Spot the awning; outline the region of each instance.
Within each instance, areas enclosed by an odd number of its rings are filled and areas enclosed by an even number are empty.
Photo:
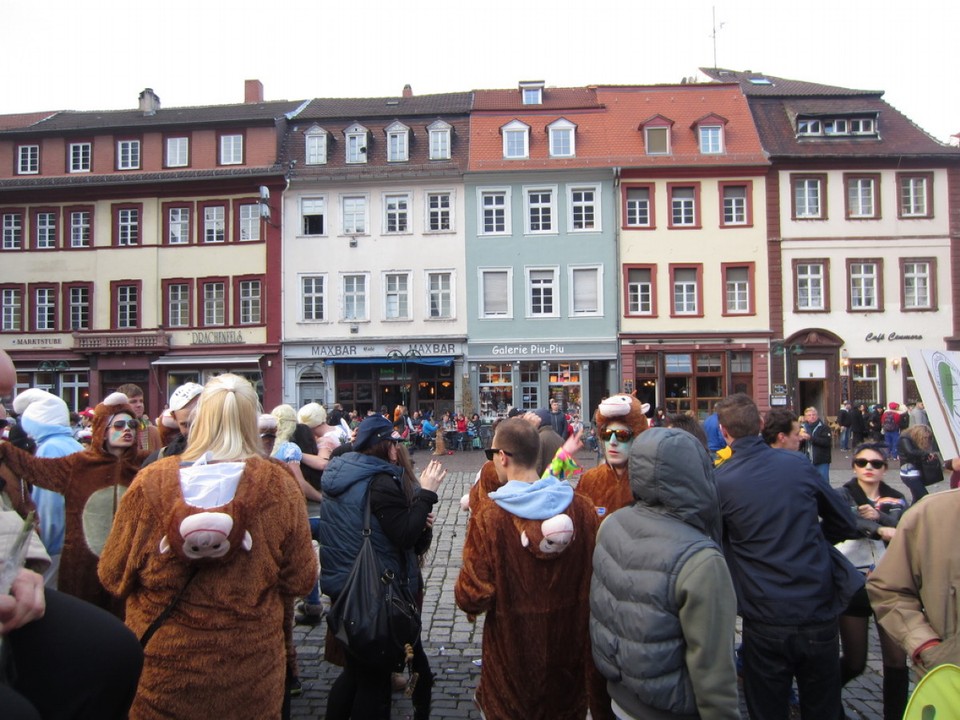
[[[242,365],[258,365],[262,355],[256,354],[254,355],[222,355],[164,356],[152,362],[154,366],[227,366]]]
[[[345,364],[376,364],[380,365],[391,364],[400,364],[404,361],[398,358],[378,357],[364,357],[362,358],[330,358],[325,360],[324,364],[328,365]],[[428,366],[448,367],[453,364],[454,358],[451,356],[440,356],[436,357],[412,357],[406,359],[407,364],[418,364]]]

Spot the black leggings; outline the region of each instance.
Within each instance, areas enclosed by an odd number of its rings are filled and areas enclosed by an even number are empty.
[[[370,667],[358,661],[348,651],[344,670],[330,689],[325,720],[390,720],[392,684],[390,672]],[[429,719],[433,680],[428,661],[419,639],[414,647],[413,670],[420,675],[412,696],[415,720]]]
[[[47,588],[45,617],[17,629],[3,639],[10,653],[10,685],[0,684],[0,706],[4,720],[61,720],[122,720],[126,716],[135,694],[143,661],[143,653],[137,638],[121,621],[100,608],[68,595]]]

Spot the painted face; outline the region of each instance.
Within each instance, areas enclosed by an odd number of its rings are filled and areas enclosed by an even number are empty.
[[[784,436],[781,445],[783,449],[794,451],[798,451],[801,442],[800,431],[800,427],[798,422],[793,422],[791,428],[790,434]]]
[[[134,444],[139,423],[127,413],[120,413],[113,417],[107,430],[107,443],[109,448],[125,448],[130,447]]]
[[[613,422],[607,424],[601,436],[603,442],[606,461],[610,465],[616,467],[622,467],[627,464],[630,450],[634,437],[632,432],[625,424],[618,422]]]
[[[887,464],[886,461],[880,453],[874,450],[865,449],[856,456],[853,461],[853,467],[858,483],[871,485],[876,484],[883,480]],[[879,467],[874,467],[874,465],[879,465]]]

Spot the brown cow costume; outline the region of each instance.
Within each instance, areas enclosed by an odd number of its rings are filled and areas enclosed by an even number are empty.
[[[113,393],[95,408],[90,446],[83,451],[59,458],[37,458],[6,443],[0,444],[0,461],[10,466],[14,473],[21,475],[37,486],[63,494],[65,499],[65,535],[58,584],[59,590],[93,603],[122,617],[122,606],[104,590],[97,577],[98,556],[108,533],[120,499],[135,476],[148,453],[132,447],[125,449],[119,457],[110,453],[106,448],[108,428],[115,415],[126,412],[133,419],[135,415],[124,394]]]
[[[172,456],[145,467],[127,492],[103,552],[98,571],[105,587],[126,601],[126,624],[140,637],[185,586],[176,608],[146,645],[144,668],[130,718],[137,720],[168,718],[279,720],[287,665],[283,627],[285,607],[290,597],[306,595],[316,580],[318,569],[300,489],[290,473],[278,461],[252,456],[243,463],[212,464],[206,467],[228,471],[236,481],[234,493],[225,504],[212,507],[188,504],[182,488],[180,459]]]

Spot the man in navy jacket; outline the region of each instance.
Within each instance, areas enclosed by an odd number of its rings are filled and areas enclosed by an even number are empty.
[[[722,433],[732,449],[732,457],[715,472],[721,506],[724,552],[734,584],[743,625],[743,669],[745,697],[750,716],[767,720],[787,719],[791,680],[796,677],[799,691],[801,715],[805,720],[835,720],[842,717],[837,617],[862,579],[852,567],[834,566],[831,544],[858,535],[852,513],[803,455],[769,448],[760,437],[761,422],[758,408],[748,396],[739,393],[723,400],[716,408]]]

